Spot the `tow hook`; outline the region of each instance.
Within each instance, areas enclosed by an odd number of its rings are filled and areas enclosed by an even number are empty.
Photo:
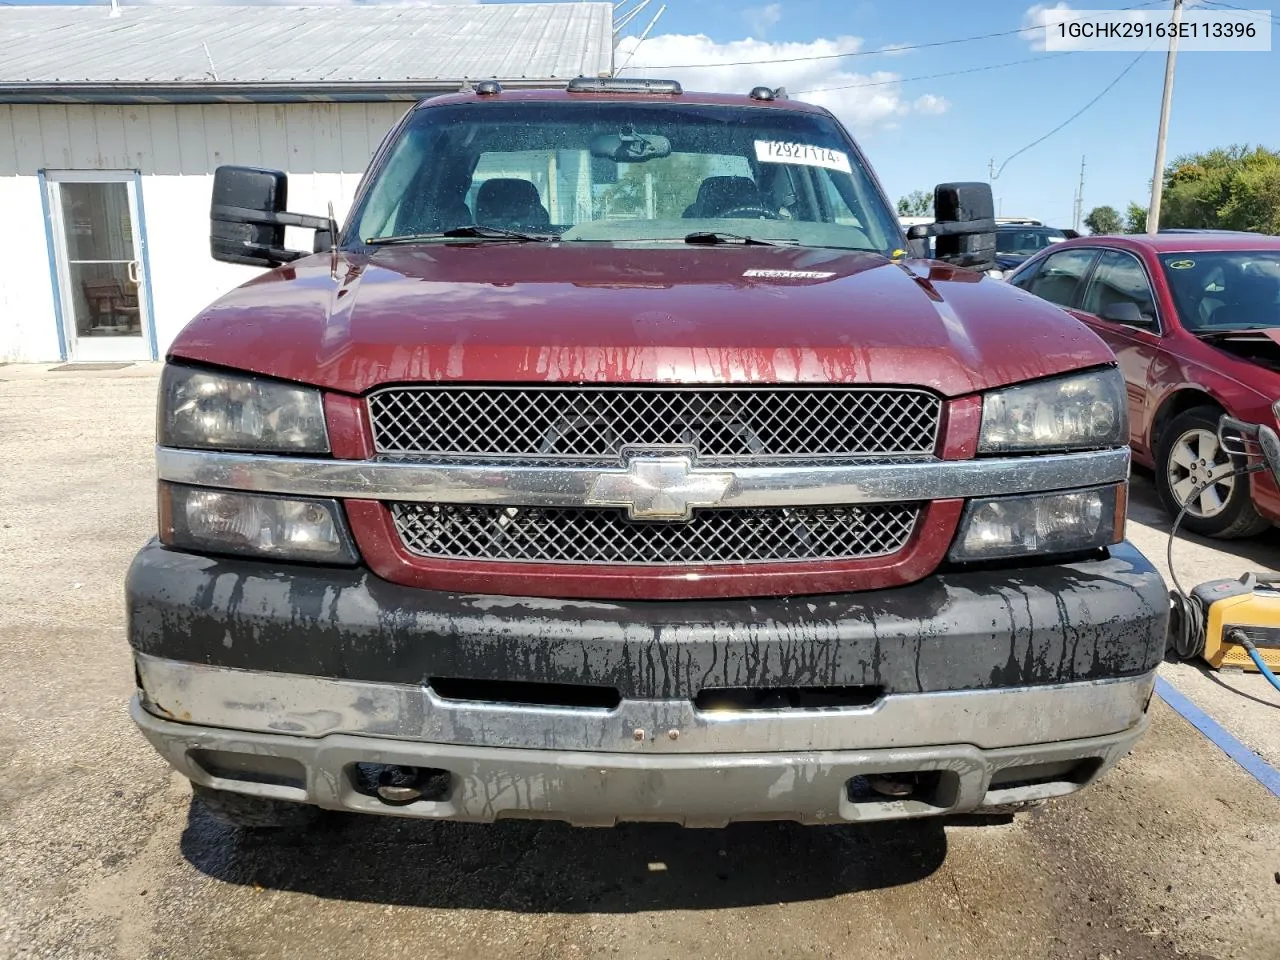
[[[376,792],[380,799],[389,804],[398,805],[411,803],[421,798],[423,793],[421,772],[420,768],[394,765],[387,765],[379,771]]]
[[[901,798],[908,797],[914,793],[917,785],[912,777],[908,775],[875,775],[868,778],[867,782],[871,789],[882,796]]]

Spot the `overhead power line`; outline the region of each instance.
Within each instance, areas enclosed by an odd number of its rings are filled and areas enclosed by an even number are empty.
[[[690,64],[639,64],[628,69],[635,70],[672,70],[701,69],[826,61],[886,54],[895,54],[913,50],[928,49],[999,38],[1044,30],[1043,24],[1002,31],[951,39],[914,44],[891,45],[869,50],[861,50],[829,54],[818,54],[805,56],[725,62]],[[1153,5],[1164,0],[1145,0],[1120,9],[1130,10]]]
[[[992,180],[997,179],[1011,160],[1040,144],[1064,128],[1098,102],[1117,85],[1150,50],[1149,46],[1132,59],[1095,97],[1061,123],[1040,137],[1015,152],[1005,159],[998,169],[992,172]]]
[[[1269,20],[1271,23],[1280,24],[1280,18],[1271,15],[1269,11],[1263,10],[1253,10],[1241,7],[1219,0],[1201,0],[1201,3],[1205,5],[1219,8],[1228,9],[1238,12],[1248,14],[1250,19],[1257,21]]]
[[[742,61],[695,64],[648,64],[638,65],[634,69],[668,70],[673,69],[710,68],[821,61],[885,54],[894,54],[907,51],[951,45],[990,39],[1018,34],[1043,28],[1037,26],[954,39],[907,45],[893,45],[870,50],[864,50],[830,54]]]
[[[797,96],[869,87],[886,86],[917,81],[943,78],[988,71],[1032,63],[1036,63],[1074,54],[1080,51],[1063,51],[1045,55],[945,72],[884,80],[867,81],[796,91]]]

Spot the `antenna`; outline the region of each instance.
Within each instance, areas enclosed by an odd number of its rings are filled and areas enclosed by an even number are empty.
[[[210,72],[211,77],[215,82],[219,80],[214,62],[206,42],[202,41],[201,45],[209,64]]]
[[[642,0],[638,4],[621,17],[615,26],[613,32],[616,37],[652,0]]]
[[[647,37],[654,26],[667,9],[667,5],[663,4],[656,13],[639,37],[636,43],[629,52],[623,64],[614,71],[615,77],[626,68],[636,51]]]

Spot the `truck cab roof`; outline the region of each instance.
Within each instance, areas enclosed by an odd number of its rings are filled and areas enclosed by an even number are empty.
[[[507,88],[495,81],[478,81],[472,89],[426,99],[418,103],[417,109],[481,101],[501,102],[522,101],[579,102],[583,101],[671,103],[750,107],[829,115],[829,111],[819,106],[788,98],[782,88],[757,87],[745,94],[734,94],[685,91],[676,81],[605,78],[579,78],[564,88]]]

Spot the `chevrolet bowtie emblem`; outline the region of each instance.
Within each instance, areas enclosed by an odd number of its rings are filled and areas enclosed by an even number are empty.
[[[601,473],[592,482],[585,502],[589,505],[626,507],[630,519],[653,520],[689,520],[694,506],[712,506],[721,502],[734,480],[733,474],[695,471],[688,457],[635,457],[629,461],[626,471]]]

